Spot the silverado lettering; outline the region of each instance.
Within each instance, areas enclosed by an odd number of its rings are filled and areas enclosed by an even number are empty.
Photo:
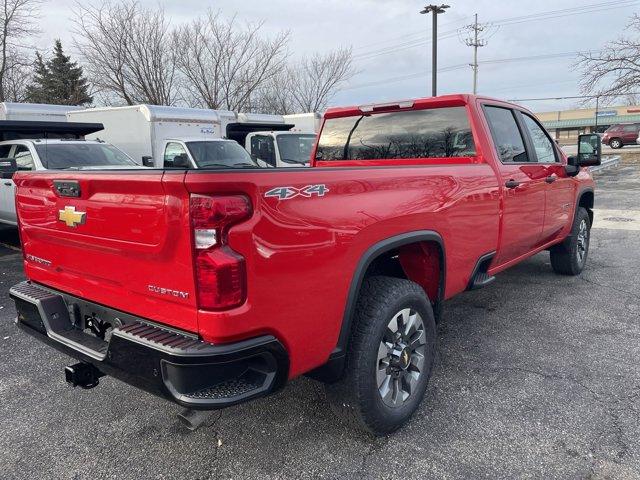
[[[552,269],[561,275],[579,275],[587,261],[594,202],[594,181],[586,167],[600,163],[600,141],[598,135],[580,135],[577,155],[568,159],[531,113],[516,104],[470,95],[450,95],[406,102],[328,109],[308,168],[232,168],[105,171],[68,171],[18,172],[14,178],[21,239],[24,245],[26,281],[10,289],[20,315],[17,326],[83,362],[67,369],[68,382],[92,388],[105,373],[190,408],[215,410],[275,392],[302,373],[326,383],[327,395],[336,411],[373,434],[387,434],[408,420],[424,396],[435,359],[436,329],[445,301],[458,293],[490,285],[496,274],[541,251],[549,250]],[[66,212],[65,200],[55,191],[57,181],[78,182],[74,214],[58,222],[58,211]],[[88,211],[88,221],[74,216]],[[158,286],[181,285],[181,291]]]

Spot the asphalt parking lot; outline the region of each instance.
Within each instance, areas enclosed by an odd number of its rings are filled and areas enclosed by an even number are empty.
[[[494,284],[482,290],[462,294],[446,304],[444,318],[439,327],[439,352],[434,374],[422,407],[407,427],[387,438],[373,439],[340,426],[330,412],[319,385],[306,378],[296,380],[277,395],[212,414],[206,425],[196,432],[188,432],[175,418],[180,408],[111,379],[103,379],[98,387],[88,392],[65,385],[62,369],[72,361],[18,331],[13,324],[15,310],[7,295],[9,287],[23,278],[19,251],[15,230],[0,228],[0,477],[8,479],[57,478],[164,478],[169,479],[246,478],[640,478],[640,165],[625,164],[598,174],[597,215],[587,269],[576,279],[552,274],[547,253],[543,253],[500,275]]]

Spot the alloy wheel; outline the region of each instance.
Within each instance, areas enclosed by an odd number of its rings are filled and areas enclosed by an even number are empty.
[[[402,406],[412,395],[416,390],[424,368],[425,362],[426,340],[424,321],[418,312],[410,308],[405,308],[393,315],[387,326],[378,350],[376,376],[379,393],[384,403],[388,406],[394,408]]]

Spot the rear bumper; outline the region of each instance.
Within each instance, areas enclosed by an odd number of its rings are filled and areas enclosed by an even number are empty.
[[[285,385],[288,374],[289,362],[286,350],[274,336],[263,336],[230,344],[216,345],[204,342],[194,335],[169,328],[29,282],[23,282],[10,288],[10,295],[15,302],[18,315],[16,323],[19,328],[64,353],[81,361],[91,363],[103,373],[187,407],[198,409],[216,409],[226,407],[272,393]],[[104,341],[80,329],[86,312],[90,312],[114,326],[109,341]]]

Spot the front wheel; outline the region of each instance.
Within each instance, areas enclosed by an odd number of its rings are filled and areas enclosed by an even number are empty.
[[[435,323],[431,305],[421,287],[408,280],[380,276],[367,279],[364,283],[357,303],[351,340],[347,356],[344,377],[336,383],[327,386],[327,395],[333,409],[352,425],[375,435],[383,435],[394,431],[407,421],[419,406],[427,387],[435,356]]]
[[[551,248],[550,253],[550,259],[553,270],[557,273],[565,275],[577,275],[581,273],[585,266],[589,249],[591,223],[589,215],[585,208],[579,207],[576,213],[571,233],[562,243]]]

